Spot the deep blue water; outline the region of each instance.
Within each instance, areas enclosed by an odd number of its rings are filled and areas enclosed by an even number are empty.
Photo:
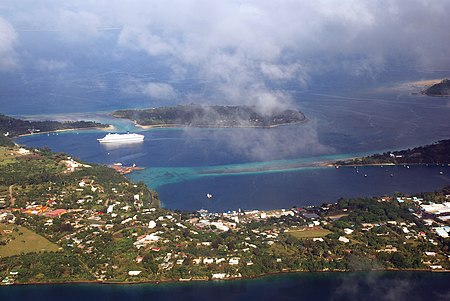
[[[446,273],[390,272],[373,272],[369,273],[306,273],[271,276],[258,279],[193,283],[174,283],[153,285],[149,284],[129,285],[94,285],[90,284],[76,285],[40,285],[0,287],[0,300],[63,300],[67,301],[92,300],[100,301],[131,300],[191,300],[195,301],[210,300],[271,300],[360,300],[373,301],[393,300],[397,301],[434,300],[438,301],[450,300],[450,274]]]
[[[396,192],[411,193],[425,191],[433,191],[450,183],[450,167],[412,167],[408,169],[404,167],[371,167],[359,168],[359,174],[352,168],[309,168],[292,171],[269,173],[265,172],[254,174],[218,176],[211,176],[183,182],[161,186],[158,190],[164,206],[173,209],[179,209],[192,210],[192,208],[204,208],[210,211],[222,211],[242,209],[260,209],[267,210],[277,208],[289,208],[293,206],[301,207],[311,205],[334,202],[341,197],[379,196]],[[205,191],[214,195],[213,199],[208,200],[205,195]],[[139,173],[131,177],[139,180]],[[444,172],[441,176],[440,171]]]

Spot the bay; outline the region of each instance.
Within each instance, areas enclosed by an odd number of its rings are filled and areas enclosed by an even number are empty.
[[[135,164],[145,169],[129,176],[135,181],[143,181],[159,193],[164,206],[168,208],[194,210],[205,208],[209,210],[268,209],[319,204],[334,201],[340,197],[359,197],[389,194],[398,191],[407,193],[434,190],[450,184],[448,167],[373,168],[357,173],[344,167],[338,170],[316,166],[327,161],[419,146],[450,138],[450,99],[415,95],[398,79],[406,76],[387,73],[385,81],[356,88],[352,85],[340,85],[339,81],[332,86],[303,91],[293,87],[289,91],[295,99],[296,106],[304,112],[308,119],[306,124],[273,128],[203,129],[188,128],[143,130],[124,120],[113,119],[106,113],[74,113],[66,106],[66,112],[55,115],[33,115],[38,118],[57,119],[94,119],[106,123],[114,124],[117,132],[140,132],[146,136],[142,144],[107,146],[98,143],[97,139],[104,136],[105,132],[92,130],[36,135],[21,137],[16,141],[31,147],[47,146],[56,151],[64,152],[88,162],[111,164],[118,162],[128,165]],[[214,195],[212,202],[206,202],[206,192]],[[143,104],[130,101],[127,105],[139,107]],[[444,76],[439,72],[426,75],[430,77]],[[112,104],[108,110],[121,107]],[[110,97],[117,97],[112,89]]]

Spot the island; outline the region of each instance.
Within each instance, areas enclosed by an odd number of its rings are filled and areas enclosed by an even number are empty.
[[[0,133],[4,133],[0,136],[13,137],[28,134],[48,132],[66,130],[81,129],[94,128],[107,128],[110,126],[93,121],[66,121],[64,122],[48,120],[42,121],[32,121],[15,118],[1,114],[0,115]],[[4,141],[7,141],[3,138],[0,138]]]
[[[440,82],[435,84],[428,88],[422,91],[422,94],[430,96],[449,96],[450,94],[450,80],[446,79],[445,79]]]
[[[450,164],[450,139],[442,140],[429,145],[417,147],[411,149],[387,152],[380,154],[376,154],[364,157],[338,161],[332,164],[338,166],[353,165],[351,166],[360,165],[388,165],[421,164]]]
[[[187,105],[181,105],[170,107],[166,107],[138,110],[120,110],[113,112],[113,116],[119,118],[124,118],[132,120],[138,125],[142,126],[157,127],[235,127],[272,127],[282,125],[294,124],[306,122],[307,120],[304,114],[298,110],[284,109],[275,111],[268,114],[264,114],[255,107],[247,106],[209,106],[197,104],[191,104]]]
[[[222,212],[168,210],[160,207],[158,195],[141,182],[133,183],[123,175],[109,167],[88,163],[62,153],[55,153],[48,149],[31,149],[17,145],[0,145],[0,278],[2,285],[39,283],[68,283],[73,282],[126,283],[230,279],[261,276],[271,273],[325,271],[410,270],[445,271],[450,269],[450,238],[450,186],[439,191],[414,195],[396,194],[370,198],[338,199],[336,203],[300,208],[296,207],[273,210],[251,210]]]

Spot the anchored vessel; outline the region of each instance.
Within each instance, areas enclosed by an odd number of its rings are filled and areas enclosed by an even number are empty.
[[[123,134],[113,133],[115,134],[108,133],[106,136],[100,139],[96,139],[101,143],[124,143],[135,142],[139,142],[143,141],[144,137],[144,135],[142,135],[134,133],[129,133]]]

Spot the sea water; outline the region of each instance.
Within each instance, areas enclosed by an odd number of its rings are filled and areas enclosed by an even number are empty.
[[[165,207],[192,210],[206,208],[212,210],[263,209],[319,204],[323,202],[332,202],[341,197],[359,197],[389,194],[397,191],[409,193],[438,189],[450,183],[448,166],[396,167],[373,167],[358,171],[347,168],[320,167],[321,163],[346,158],[418,146],[449,138],[450,128],[450,98],[429,97],[411,94],[411,89],[401,89],[397,87],[399,75],[387,73],[388,77],[380,84],[357,89],[351,84],[337,90],[339,83],[332,87],[325,87],[302,91],[294,87],[290,92],[295,99],[297,107],[304,112],[308,119],[305,124],[267,128],[202,129],[193,128],[144,130],[137,128],[130,121],[113,119],[106,113],[84,113],[85,119],[93,119],[116,125],[116,132],[139,131],[146,136],[143,143],[127,145],[106,145],[98,143],[97,139],[103,137],[107,132],[94,130],[34,135],[20,138],[16,141],[31,147],[49,146],[52,150],[64,152],[88,162],[111,164],[118,162],[128,165],[134,164],[145,169],[129,175],[133,181],[143,181],[158,192]],[[73,118],[69,108],[67,114],[57,114],[58,119]],[[130,101],[129,106],[143,106],[142,103]],[[426,75],[432,78],[445,75],[432,73]],[[109,103],[110,111],[121,106]],[[88,107],[95,108],[96,103],[85,102]],[[214,198],[207,200],[206,193],[212,194]]]
[[[375,301],[394,300],[398,301],[433,300],[439,301],[450,300],[450,291],[448,285],[450,278],[450,274],[446,273],[414,272],[366,272],[362,273],[304,273],[269,276],[258,279],[183,283],[143,284],[129,285],[87,284],[43,285],[0,287],[0,300],[63,300],[67,301],[90,300],[102,301],[127,300],[139,301],[144,300],[183,300],[187,301],[196,300],[225,300],[229,301],[248,300],[349,300],[360,300]]]
[[[65,152],[85,161],[103,164],[111,164],[118,162],[128,165],[134,164],[145,169],[132,173],[129,177],[134,181],[142,181],[157,191],[164,207],[172,209],[195,210],[203,208],[213,211],[225,211],[243,209],[268,209],[298,207],[336,201],[339,197],[356,197],[377,196],[399,192],[409,193],[436,190],[450,183],[450,168],[446,166],[413,166],[343,167],[338,168],[322,166],[325,162],[371,153],[365,152],[336,154],[332,142],[323,142],[327,147],[312,149],[299,147],[296,154],[284,154],[288,159],[280,159],[279,153],[271,147],[262,150],[271,152],[266,161],[259,161],[231,148],[228,141],[219,139],[232,131],[248,133],[249,129],[215,129],[209,130],[195,129],[144,130],[145,142],[125,145],[106,145],[98,143],[97,139],[103,136],[105,132],[85,131],[34,135],[20,138],[18,142],[35,147],[49,146],[52,150]],[[262,133],[269,131],[275,135],[281,135],[297,129],[283,129],[251,129],[252,132]],[[213,198],[206,198],[207,193],[212,194]],[[253,139],[258,140],[259,135],[254,135]]]

